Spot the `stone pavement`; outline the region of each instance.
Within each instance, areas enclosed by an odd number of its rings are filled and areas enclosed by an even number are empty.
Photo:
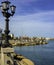
[[[34,63],[30,60],[19,54],[15,54],[14,51],[14,49],[13,48],[1,48],[0,52],[1,50],[0,57],[0,65],[9,65],[7,63],[8,59],[10,61],[10,65],[14,65],[14,61],[15,63],[15,65],[34,65]],[[7,56],[7,53],[12,53],[10,55],[8,54]]]

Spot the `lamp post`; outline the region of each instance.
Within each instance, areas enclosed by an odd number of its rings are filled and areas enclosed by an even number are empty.
[[[9,42],[9,31],[10,33],[9,26],[9,17],[14,15],[16,6],[12,5],[13,6],[10,6],[11,2],[9,2],[8,0],[6,1],[5,1],[1,3],[3,5],[0,6],[1,10],[2,13],[5,18],[5,31],[4,29],[5,35],[5,43],[1,46],[6,47],[11,47],[11,44]]]
[[[2,40],[2,29],[0,27],[0,46],[1,48]]]

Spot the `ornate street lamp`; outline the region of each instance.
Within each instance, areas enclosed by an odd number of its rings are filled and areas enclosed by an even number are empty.
[[[10,5],[11,1],[10,3],[8,0],[6,1],[5,1],[1,3],[3,5],[0,6],[1,10],[1,11],[3,15],[6,19],[5,18],[6,23],[5,21],[6,26],[5,24],[5,31],[4,29],[5,35],[5,43],[1,46],[6,47],[11,47],[11,44],[9,42],[9,35],[8,35],[10,31],[9,28],[9,17],[14,15],[16,7],[17,6],[12,5],[11,7]]]
[[[1,48],[2,42],[2,29],[0,27],[0,48]],[[1,52],[1,49],[0,50]]]

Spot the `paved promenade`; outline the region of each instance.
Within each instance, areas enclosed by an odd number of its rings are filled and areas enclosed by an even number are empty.
[[[1,50],[0,57],[0,65],[8,65],[7,62],[8,61],[10,61],[10,65],[14,65],[14,61],[16,65],[34,65],[34,63],[29,59],[28,59],[25,57],[19,54],[15,54],[14,51],[14,49],[12,48],[1,48],[0,52]],[[6,55],[9,53],[12,53],[10,55]]]

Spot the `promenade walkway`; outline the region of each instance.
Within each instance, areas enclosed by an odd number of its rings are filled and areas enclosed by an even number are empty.
[[[15,65],[34,65],[34,63],[29,59],[28,59],[25,57],[19,54],[15,54],[14,51],[14,49],[12,48],[1,48],[0,52],[1,50],[0,55],[0,65],[9,65],[7,63],[8,59],[10,61],[10,65],[14,65],[15,62]],[[11,53],[8,57],[7,53]]]

